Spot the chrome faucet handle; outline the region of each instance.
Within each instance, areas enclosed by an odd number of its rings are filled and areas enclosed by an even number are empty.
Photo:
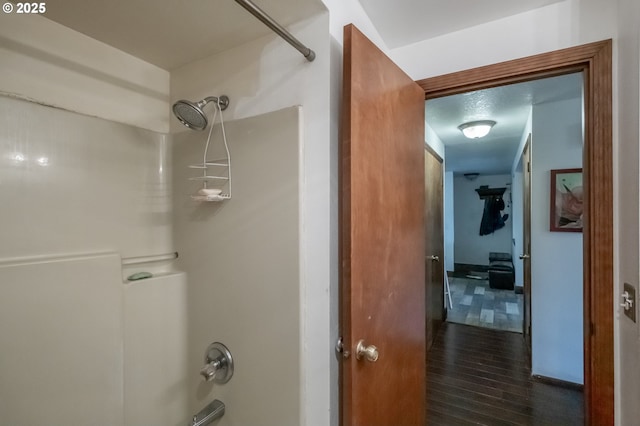
[[[215,342],[210,344],[205,353],[205,365],[200,371],[200,375],[207,381],[212,381],[221,384],[227,383],[231,378],[234,371],[233,358],[228,348],[220,342]]]
[[[214,380],[221,366],[221,359],[217,359],[205,365],[200,371],[200,373],[206,381],[210,381]]]

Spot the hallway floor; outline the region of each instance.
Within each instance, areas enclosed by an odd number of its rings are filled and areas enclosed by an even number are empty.
[[[557,387],[532,380],[527,365],[527,350],[521,334],[445,322],[439,331],[434,344],[428,355],[428,378],[427,401],[429,425],[448,426],[482,425],[497,426],[531,425],[536,426],[564,426],[583,425],[584,419],[583,395],[581,391]]]
[[[459,277],[449,277],[453,308],[448,310],[447,321],[462,324],[522,333],[523,315],[523,294],[517,294],[512,290],[493,289],[489,287],[489,279],[475,279]],[[477,273],[486,278],[486,274]]]

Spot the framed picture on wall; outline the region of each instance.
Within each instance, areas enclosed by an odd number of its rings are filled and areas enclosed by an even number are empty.
[[[550,231],[555,232],[582,232],[583,224],[583,177],[581,168],[569,169],[550,170]]]

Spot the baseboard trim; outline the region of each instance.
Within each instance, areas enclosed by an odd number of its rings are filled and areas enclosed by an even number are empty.
[[[538,375],[532,375],[532,379],[535,381],[555,386],[582,392],[584,391],[584,385],[572,382],[564,381],[559,379]]]

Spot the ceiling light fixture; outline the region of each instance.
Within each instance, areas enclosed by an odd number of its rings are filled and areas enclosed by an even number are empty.
[[[495,121],[487,120],[477,121],[469,122],[462,124],[458,127],[467,138],[472,139],[481,138],[485,136],[489,133],[491,129],[496,123]]]
[[[467,180],[472,181],[478,178],[479,177],[479,173],[464,173],[464,176]]]

